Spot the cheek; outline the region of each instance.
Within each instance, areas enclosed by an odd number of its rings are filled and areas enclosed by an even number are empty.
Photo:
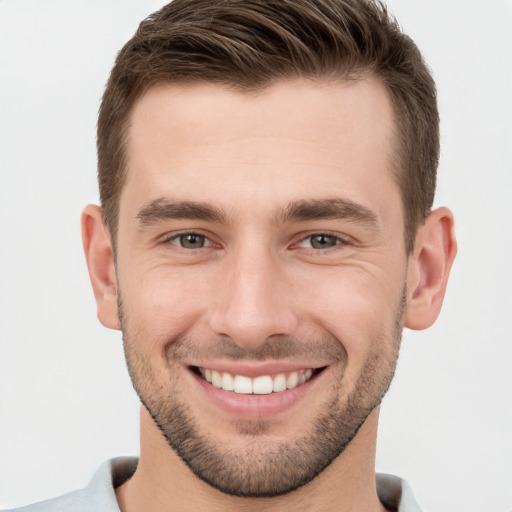
[[[148,265],[139,267],[137,271],[132,271],[130,275],[121,280],[124,314],[129,323],[129,328],[148,338],[154,344],[163,345],[186,331],[199,320],[206,310],[207,305],[211,299],[212,283],[202,275],[189,269],[162,266],[153,268]]]
[[[300,308],[309,316],[310,320],[328,331],[343,344],[348,355],[349,361],[362,363],[370,353],[380,348],[375,346],[386,342],[393,343],[396,337],[396,323],[403,291],[403,281],[396,276],[394,280],[388,275],[372,273],[354,268],[337,269],[321,279],[314,278],[302,281],[301,290],[297,290],[297,295],[301,297]]]

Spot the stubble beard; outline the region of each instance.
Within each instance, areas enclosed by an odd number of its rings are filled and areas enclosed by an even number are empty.
[[[245,436],[243,449],[220,447],[217,440],[198,426],[188,405],[180,398],[182,383],[177,382],[177,372],[172,370],[184,356],[193,353],[204,354],[203,350],[195,348],[185,336],[170,341],[166,355],[169,365],[169,381],[165,393],[159,392],[161,388],[157,383],[154,370],[137,348],[143,345],[129,330],[120,299],[119,308],[127,366],[135,389],[141,401],[163,434],[167,442],[198,478],[224,493],[234,496],[255,498],[274,497],[291,492],[310,482],[343,453],[369,415],[380,403],[390,385],[395,371],[402,334],[405,303],[405,288],[396,316],[393,332],[376,336],[371,342],[374,348],[363,368],[351,393],[344,392],[343,374],[346,364],[346,353],[342,343],[334,337],[328,337],[308,346],[303,342],[287,338],[267,343],[255,350],[247,351],[227,341],[217,340],[209,354],[228,355],[234,359],[266,359],[302,355],[308,351],[323,355],[328,351],[340,373],[339,378],[334,378],[330,398],[320,408],[323,412],[318,415],[309,431],[298,438],[267,444],[264,439],[270,423],[265,420],[243,420],[233,424],[239,436]]]

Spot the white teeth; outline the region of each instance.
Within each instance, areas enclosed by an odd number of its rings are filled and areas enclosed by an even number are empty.
[[[286,385],[286,376],[283,374],[279,374],[274,378],[273,387],[273,391],[275,392],[279,392],[287,390]]]
[[[228,373],[224,372],[222,375],[222,381],[221,385],[222,389],[229,391],[233,391],[234,389],[234,379],[232,375]]]
[[[273,392],[281,392],[288,389],[292,389],[308,381],[313,376],[313,370],[311,369],[292,372],[287,376],[281,373],[273,377],[266,375],[260,376],[253,379],[249,377],[240,375],[235,375],[225,372],[221,372],[205,368],[199,368],[199,371],[203,378],[217,388],[241,394],[269,394]]]
[[[253,394],[268,394],[272,393],[273,389],[273,382],[271,376],[261,376],[253,379]]]
[[[221,388],[222,386],[222,377],[220,373],[214,370],[212,370],[211,374],[212,382],[211,382],[213,386],[217,388]]]
[[[241,394],[252,394],[253,391],[252,386],[252,379],[248,377],[244,376],[236,375],[234,379],[234,392]]]
[[[297,386],[299,381],[299,377],[298,372],[293,372],[288,376],[287,381],[287,387],[288,389],[292,389],[296,387]]]
[[[314,372],[310,369],[309,368],[306,372],[301,374],[299,378],[298,385],[305,383],[306,381],[310,379],[313,373]]]

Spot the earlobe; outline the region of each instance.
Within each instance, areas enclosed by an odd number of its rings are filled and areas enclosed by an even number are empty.
[[[409,258],[409,263],[407,281],[408,290],[407,305],[404,325],[409,328],[419,330],[428,328],[434,323],[438,316],[443,302],[449,275],[457,250],[457,246],[454,231],[454,224],[453,215],[448,208],[440,208],[431,212],[427,218],[424,225],[419,228],[413,253]]]
[[[112,329],[120,329],[117,299],[117,286],[114,259],[111,241],[102,219],[101,208],[95,205],[88,205],[83,211],[81,219],[83,247],[97,306],[98,318],[103,325]]]

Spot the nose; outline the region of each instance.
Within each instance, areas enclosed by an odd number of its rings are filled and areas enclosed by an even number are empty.
[[[226,336],[243,348],[253,349],[265,343],[270,337],[278,335],[293,335],[298,323],[297,313],[293,306],[293,293],[283,265],[270,249],[255,250],[248,247],[237,251],[224,262],[223,277],[210,318],[211,327],[216,334]]]

